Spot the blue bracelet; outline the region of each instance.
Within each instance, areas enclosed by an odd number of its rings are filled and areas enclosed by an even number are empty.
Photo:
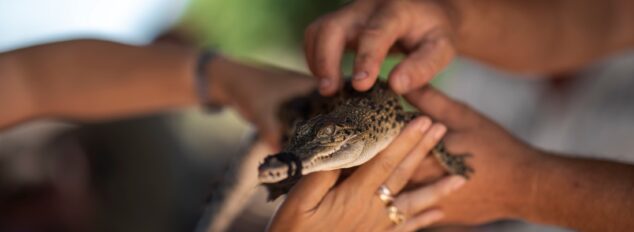
[[[210,89],[208,77],[208,72],[207,68],[210,61],[218,55],[211,49],[207,49],[202,51],[198,57],[195,69],[195,82],[194,82],[199,102],[203,106],[206,111],[211,112],[217,112],[221,111],[222,107],[211,103]]]

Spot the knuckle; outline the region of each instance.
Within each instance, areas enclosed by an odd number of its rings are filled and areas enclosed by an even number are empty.
[[[433,59],[430,59],[419,62],[418,61],[418,65],[412,65],[415,77],[417,77],[416,79],[422,80],[426,80],[431,79],[435,73],[436,69],[435,62]]]
[[[327,57],[322,54],[317,54],[314,60],[315,74],[320,77],[328,77],[329,75],[329,69],[328,71],[329,66]]]
[[[325,19],[322,23],[321,22],[323,30],[328,31],[332,30],[336,30],[340,28],[341,27],[340,23],[336,20],[331,19],[333,18],[327,18],[329,19]]]
[[[380,38],[384,36],[386,32],[383,29],[383,28],[378,25],[368,25],[361,31],[360,36],[361,40],[365,42],[373,42]]]
[[[360,51],[358,57],[355,62],[356,62],[356,65],[368,66],[373,65],[376,63],[377,63],[377,58],[370,52],[364,51]]]

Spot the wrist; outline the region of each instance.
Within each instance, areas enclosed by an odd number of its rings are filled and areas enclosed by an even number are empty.
[[[20,62],[19,56],[8,53],[0,56],[0,129],[26,119],[40,116],[44,110],[40,105],[41,101],[38,97],[37,91],[29,81],[33,79],[28,76],[27,69],[23,66],[23,62]]]
[[[526,153],[521,154],[513,166],[509,181],[510,181],[509,186],[512,186],[511,194],[503,206],[506,211],[504,217],[518,219],[529,219],[534,217],[535,211],[540,189],[541,182],[544,182],[544,174],[548,168],[548,164],[551,163],[552,156],[540,150],[535,149],[531,147],[527,147]]]
[[[550,220],[543,220],[552,216],[553,213],[556,214],[558,210],[562,201],[566,201],[565,198],[569,196],[559,194],[560,191],[554,189],[564,189],[565,187],[561,180],[565,178],[567,171],[566,159],[555,154],[543,151],[539,151],[539,159],[535,161],[532,176],[528,181],[524,190],[529,198],[524,206],[525,210],[521,211],[518,218],[535,223],[546,224],[551,224]]]

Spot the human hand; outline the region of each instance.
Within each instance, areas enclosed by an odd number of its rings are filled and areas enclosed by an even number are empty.
[[[406,59],[396,66],[389,75],[389,84],[395,92],[402,94],[425,84],[447,65],[449,64],[455,53],[452,41],[455,21],[452,6],[448,1],[394,1],[372,0],[357,0],[337,11],[319,18],[308,27],[305,34],[305,53],[309,68],[320,80],[320,92],[325,95],[332,95],[337,91],[341,79],[340,66],[342,54],[345,48],[355,49],[357,54],[355,59],[353,81],[354,88],[361,91],[368,90],[375,82],[379,73],[381,64],[391,49],[397,49],[408,54]]]
[[[444,139],[447,151],[452,154],[468,154],[472,157],[467,159],[468,164],[476,171],[461,189],[442,199],[433,206],[443,211],[445,217],[436,224],[480,224],[504,218],[517,218],[521,215],[527,215],[531,212],[533,187],[537,180],[535,176],[537,164],[543,160],[545,155],[516,139],[502,128],[493,122],[461,103],[454,101],[431,87],[420,90],[416,90],[406,95],[407,100],[426,114],[447,126],[449,131]],[[439,165],[437,161],[430,156],[423,160],[411,180],[416,185],[423,185],[445,173]],[[422,210],[429,205],[417,206],[428,199],[424,196],[413,194],[403,194],[397,197],[395,204],[406,212]],[[425,227],[414,221],[409,221],[404,224],[408,228],[416,228]]]
[[[335,186],[339,178],[340,170],[328,171],[313,173],[303,177],[289,193],[287,198],[277,211],[270,225],[269,231],[384,231],[393,227],[388,215],[386,205],[378,198],[377,191],[381,185],[385,185],[392,193],[397,194],[405,185],[419,163],[444,134],[446,128],[439,124],[432,125],[430,118],[417,118],[406,126],[399,136],[384,150],[377,156],[357,169],[347,178]],[[455,179],[461,177],[454,177],[440,182],[432,187],[436,197],[446,194],[456,188]],[[419,221],[424,221],[430,223],[442,217],[442,213],[436,210],[424,211],[415,218]]]
[[[242,64],[223,57],[217,57],[210,64],[209,70],[212,99],[216,104],[228,105],[235,108],[239,113],[249,121],[255,124],[261,134],[268,143],[274,148],[278,148],[281,136],[278,111],[282,104],[293,97],[308,93],[314,89],[316,85],[314,79],[306,75],[295,72],[272,67],[256,66]]]

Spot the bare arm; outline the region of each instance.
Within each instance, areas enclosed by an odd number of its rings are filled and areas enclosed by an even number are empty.
[[[533,207],[532,212],[526,212],[525,218],[538,223],[553,224],[577,229],[583,231],[629,231],[634,229],[634,192],[634,166],[620,163],[578,158],[568,158],[557,156],[550,156],[536,171],[535,176],[532,203]]]
[[[64,118],[83,121],[90,120],[100,120],[161,111],[176,108],[195,105],[199,102],[195,89],[194,73],[198,52],[193,49],[177,45],[159,44],[137,47],[102,41],[88,40],[77,40],[32,47],[0,54],[0,130],[30,119],[44,117]],[[207,65],[210,99],[217,104],[235,107],[248,120],[255,124],[272,145],[277,141],[278,133],[276,112],[278,105],[290,97],[310,91],[314,86],[314,80],[302,74],[269,67],[245,65],[223,57],[213,58]]]
[[[463,0],[454,0],[451,8],[456,16],[456,47],[459,52],[507,69],[526,72],[551,73],[566,71],[578,68],[606,55],[634,46],[634,2],[625,0],[563,0],[551,1],[545,0],[529,1],[513,0],[509,1],[499,0],[471,1]]]
[[[449,131],[444,139],[447,151],[454,154],[471,154],[467,161],[476,171],[461,189],[445,197],[436,205],[431,208],[440,208],[446,214],[439,224],[481,224],[497,220],[513,218],[539,223],[572,228],[582,231],[632,231],[634,225],[634,165],[609,161],[603,161],[576,157],[572,158],[535,149],[516,139],[502,128],[465,105],[459,103],[431,88],[411,92],[405,96],[412,104],[448,127]],[[429,180],[441,175],[444,171],[433,158],[423,161],[412,179],[412,183],[425,183]],[[422,199],[406,198],[402,205],[418,205],[417,201],[426,201],[422,195]],[[427,208],[414,209],[414,214],[429,209]]]
[[[367,90],[372,86],[378,75],[381,65],[389,51],[399,50],[407,55],[390,73],[388,78],[391,86],[397,93],[406,93],[425,84],[448,65],[456,53],[472,57],[510,71],[547,74],[571,71],[609,54],[634,46],[634,2],[627,0],[484,0],[480,1],[464,0],[420,0],[408,1],[358,0],[317,20],[306,29],[305,52],[310,69],[320,80],[320,93],[330,95],[337,91],[341,77],[340,64],[344,48],[356,50],[353,80],[353,86],[358,90]]]
[[[8,71],[0,81],[0,118],[0,128],[31,118],[52,116],[88,120],[102,119],[126,115],[152,112],[160,109],[180,107],[196,103],[192,74],[196,55],[192,50],[177,46],[161,45],[152,45],[144,47],[136,47],[101,41],[84,40],[64,42],[33,47],[2,54],[0,62]]]

